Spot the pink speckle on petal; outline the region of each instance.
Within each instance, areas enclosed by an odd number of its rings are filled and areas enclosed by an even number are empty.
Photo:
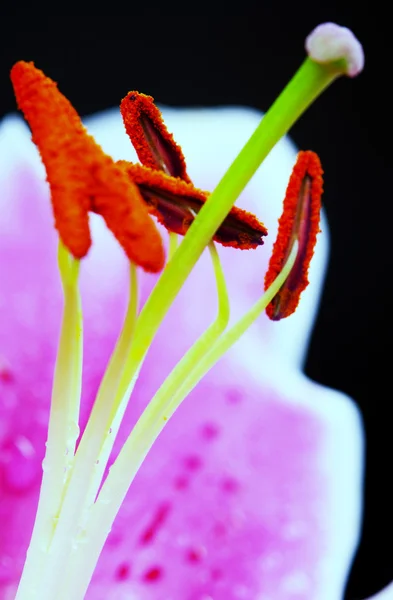
[[[211,580],[214,581],[219,581],[223,576],[223,574],[221,570],[217,568],[213,568],[210,573]]]
[[[159,567],[153,567],[151,568],[143,574],[143,580],[148,583],[152,583],[156,582],[162,578],[163,574],[163,570]]]
[[[199,470],[202,466],[203,462],[200,456],[192,454],[191,454],[184,459],[184,465],[188,471],[195,471]]]
[[[200,563],[206,554],[206,548],[203,546],[198,546],[200,547],[195,547],[191,548],[187,551],[186,556],[187,560],[191,563]]]
[[[131,568],[129,563],[123,563],[118,566],[118,567],[115,574],[115,578],[119,581],[124,581],[128,579],[129,579],[131,572]]]
[[[189,484],[189,480],[185,477],[179,476],[174,481],[174,487],[178,490],[183,490],[187,488]]]
[[[171,509],[171,503],[165,502],[158,507],[149,526],[146,528],[140,538],[140,543],[143,545],[148,544],[153,542],[158,533],[160,529],[164,524],[166,520]]]
[[[242,391],[238,389],[234,388],[235,389],[230,389],[227,391],[226,398],[228,403],[231,404],[237,404],[241,402],[243,397]]]
[[[0,383],[2,382],[6,384],[11,383],[13,380],[13,375],[12,370],[10,365],[6,359],[0,355]]]
[[[239,483],[236,479],[229,477],[227,477],[222,480],[221,484],[222,490],[226,493],[233,493],[239,490]]]
[[[201,433],[202,437],[206,440],[209,441],[216,440],[219,435],[220,428],[216,424],[212,423],[206,423],[202,426]]]

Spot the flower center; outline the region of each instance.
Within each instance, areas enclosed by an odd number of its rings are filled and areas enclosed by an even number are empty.
[[[262,244],[267,231],[257,218],[232,205],[275,144],[323,90],[342,73],[354,74],[359,68],[358,42],[331,24],[308,38],[309,57],[265,116],[255,132],[211,194],[195,189],[187,173],[184,155],[165,126],[152,98],[132,91],[121,102],[122,119],[142,165],[112,161],[87,133],[74,109],[48,78],[31,63],[18,62],[12,69],[11,76],[18,104],[28,121],[47,172],[56,226],[60,236],[58,260],[64,295],[63,319],[55,372],[43,479],[34,529],[16,600],[83,599],[108,533],[130,485],[152,444],[182,401],[208,371],[265,310],[273,320],[292,314],[307,283],[307,273],[319,226],[320,199],[322,191],[322,170],[318,159],[313,152],[300,153],[287,190],[277,238],[265,282],[265,293],[238,322],[228,329],[230,305],[223,271],[214,242],[248,250]],[[89,212],[100,213],[130,260],[130,298],[123,328],[101,383],[93,409],[76,451],[82,374],[82,316],[78,286],[79,262],[90,249]],[[174,368],[145,409],[105,478],[104,473],[121,420],[148,350],[165,315],[205,248],[209,249],[215,275],[218,301],[217,317]],[[138,305],[138,266],[149,272],[158,272],[165,266],[162,239],[150,215],[154,215],[171,233],[170,258],[150,296],[140,311]],[[179,246],[174,234],[184,235]]]

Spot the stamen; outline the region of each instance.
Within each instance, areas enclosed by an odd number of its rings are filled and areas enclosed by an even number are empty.
[[[123,166],[132,181],[137,184],[140,192],[150,211],[169,232],[185,235],[197,214],[210,195],[194,187],[186,172],[185,158],[180,147],[175,141],[172,134],[168,132],[159,109],[155,106],[153,98],[137,92],[130,92],[122,101],[120,108],[127,132],[143,166],[121,161],[117,163]],[[263,243],[262,236],[267,235],[267,229],[252,215],[234,206],[212,239],[224,245],[242,249],[255,248]]]
[[[78,286],[79,262],[74,259],[60,241],[58,255],[58,263],[63,286],[64,304],[61,332],[54,376],[46,452],[43,464],[43,475],[37,512],[32,536],[22,577],[18,589],[17,598],[22,598],[25,592],[31,599],[35,597],[43,568],[54,532],[66,486],[67,480],[74,456],[75,447],[79,432],[79,417],[82,371],[82,348],[83,344],[81,303]]]
[[[78,542],[78,533],[83,529],[87,514],[95,498],[119,427],[132,390],[130,385],[127,394],[123,396],[114,409],[113,404],[114,395],[129,355],[137,318],[138,306],[138,280],[135,265],[130,265],[130,297],[124,324],[101,383],[88,421],[80,441],[75,455],[67,489],[67,493],[61,508],[61,512],[53,538],[49,555],[46,562],[44,571],[40,577],[39,600],[52,600],[57,594],[60,578],[59,567],[63,573],[68,563],[69,556],[75,552]],[[137,376],[132,383],[136,384]]]
[[[329,66],[318,64],[308,57],[265,115],[255,131],[228,169],[210,196],[208,201],[204,203],[179,247],[164,271],[146,302],[139,316],[133,345],[121,385],[122,389],[127,390],[127,380],[131,381],[144,359],[146,352],[169,308],[206,246],[212,239],[237,199],[260,165],[275,145],[315,100],[340,74]]]
[[[201,380],[229,349],[235,344],[257,319],[266,308],[289,276],[297,258],[299,247],[299,243],[295,241],[287,260],[283,266],[282,270],[268,288],[259,300],[228,330],[222,335],[210,349],[193,368],[188,377],[178,389],[166,411],[171,415],[180,404]]]
[[[318,157],[313,151],[299,152],[299,154],[288,184],[284,201],[283,212],[280,218],[278,232],[265,278],[265,290],[269,287],[279,274],[291,251],[295,240],[299,241],[299,251],[293,269],[280,290],[266,309],[267,315],[273,320],[279,320],[293,314],[298,304],[301,293],[308,284],[308,269],[314,250],[319,229],[321,198],[323,190],[322,168]]]
[[[86,558],[82,561],[77,554],[72,557],[70,570],[66,581],[68,597],[83,598],[99,555],[105,542],[107,530],[109,531],[127,492],[139,468],[148,452],[167,422],[168,418],[172,416],[183,400],[204,376],[253,323],[263,311],[282,285],[294,264],[299,245],[295,242],[283,270],[262,297],[254,305],[231,329],[215,339],[214,343],[208,346],[206,335],[210,328],[198,340],[182,360],[183,366],[187,365],[186,378],[181,382],[179,364],[150,402],[127,439],[113,464],[91,511],[86,527],[86,542],[81,550]],[[225,296],[221,296],[224,311],[222,323],[218,327],[222,331],[227,319],[225,304]],[[218,288],[226,283],[217,281]],[[217,327],[217,320],[210,327]],[[176,379],[178,386],[174,385]]]
[[[96,408],[92,409],[96,411],[105,403],[109,408],[111,399],[111,393],[117,386],[121,371],[128,355],[137,319],[139,304],[139,296],[138,273],[136,267],[131,262],[130,269],[130,283],[129,300],[126,314],[123,326],[119,337],[105,373],[104,378],[99,391],[100,398],[100,402],[96,401]],[[126,405],[124,403],[124,409],[117,412],[108,429],[95,463],[94,472],[90,484],[90,488],[85,501],[85,505],[86,509],[92,505],[96,498],[97,493],[121,422]],[[86,513],[81,516],[79,524],[80,528],[84,526]],[[108,417],[103,410],[102,418],[108,421]]]
[[[175,142],[173,135],[169,133],[162,118],[161,111],[155,106],[153,97],[131,91],[121,102],[120,109],[126,130],[142,164],[155,170],[161,170],[170,175],[191,183],[186,171],[186,165],[183,153],[180,146]]]
[[[138,164],[130,163],[126,161],[118,161],[118,165],[123,168],[133,182],[137,185],[142,197],[145,201],[149,210],[168,231],[185,235],[194,220],[195,216],[208,199],[210,194],[195,188],[192,184],[167,175],[161,171],[156,171]],[[250,249],[255,248],[263,244],[263,236],[267,236],[267,230],[264,226],[254,215],[237,207],[232,207],[228,214],[214,235],[213,239],[222,245],[240,249]]]
[[[18,104],[31,128],[34,142],[38,148],[47,172],[56,226],[63,243],[75,258],[80,259],[86,255],[91,245],[88,212],[93,211],[102,215],[107,225],[124,249],[129,259],[150,272],[160,272],[164,263],[164,252],[161,238],[147,211],[138,189],[86,131],[77,113],[68,100],[58,91],[56,83],[47,77],[31,63],[20,61],[12,67],[11,78]]]
[[[80,549],[86,558],[82,562],[77,551],[71,558],[67,577],[65,598],[83,598],[97,559],[105,539],[106,524],[103,528],[96,528],[97,519],[102,517],[106,520],[119,501],[118,490],[120,470],[124,469],[124,459],[129,461],[127,469],[123,470],[122,483],[126,483],[125,493],[152,444],[166,424],[170,401],[174,396],[178,397],[178,389],[182,387],[196,364],[207,355],[227,326],[229,319],[229,300],[224,276],[218,254],[212,242],[209,247],[215,275],[218,299],[218,312],[215,320],[187,352],[169,375],[147,407],[129,437],[121,452],[122,457],[117,465],[118,458],[111,467],[110,474],[115,468],[116,474],[110,478],[115,479],[117,483],[114,493],[110,485],[108,490],[105,482],[97,500],[93,506],[84,525],[86,533],[86,541]],[[107,493],[111,494],[110,498],[106,498]],[[175,408],[169,412],[173,414]]]

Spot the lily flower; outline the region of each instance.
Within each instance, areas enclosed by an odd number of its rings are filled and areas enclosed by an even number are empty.
[[[20,117],[5,118],[0,129],[0,178],[2,210],[0,220],[0,368],[0,594],[3,599],[181,600],[288,600],[341,598],[358,537],[361,512],[362,430],[359,414],[349,397],[309,381],[301,372],[327,260],[326,222],[322,224],[315,255],[310,263],[318,231],[322,170],[314,152],[299,153],[284,135],[309,104],[340,74],[355,75],[362,67],[361,46],[349,31],[330,23],[315,30],[307,40],[308,59],[264,118],[248,109],[164,110],[166,128],[155,105],[132,92],[139,107],[131,116],[141,128],[132,127],[122,103],[123,120],[142,166],[138,163],[117,111],[87,119],[87,134],[77,114],[52,81],[31,64],[18,62],[11,73],[17,100],[28,121],[43,164]],[[163,245],[165,228],[170,230],[165,267]],[[232,206],[247,184],[237,209]],[[266,292],[261,299],[264,273]]]

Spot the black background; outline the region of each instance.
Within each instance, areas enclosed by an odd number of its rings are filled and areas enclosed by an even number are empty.
[[[16,109],[8,71],[16,59],[32,60],[57,82],[82,115],[111,107],[131,88],[153,95],[159,103],[174,105],[197,105],[240,104],[266,110],[304,58],[303,42],[306,36],[319,22],[333,21],[351,28],[364,45],[367,63],[363,74],[355,80],[343,78],[332,86],[293,128],[291,134],[300,148],[317,150],[327,174],[324,199],[331,232],[331,251],[327,281],[307,363],[307,374],[315,380],[346,392],[356,400],[363,414],[367,439],[365,494],[365,515],[362,540],[348,585],[346,600],[359,600],[374,593],[393,579],[393,558],[390,549],[393,532],[393,495],[390,485],[393,457],[392,439],[391,338],[393,332],[392,249],[391,239],[392,201],[389,153],[392,107],[389,85],[392,70],[391,31],[386,9],[377,2],[365,3],[315,4],[272,2],[242,3],[244,15],[228,16],[223,5],[210,5],[215,12],[197,16],[170,15],[163,10],[157,13],[148,5],[145,13],[130,4],[128,15],[62,16],[39,17],[25,14],[2,14],[0,42],[0,116]]]

